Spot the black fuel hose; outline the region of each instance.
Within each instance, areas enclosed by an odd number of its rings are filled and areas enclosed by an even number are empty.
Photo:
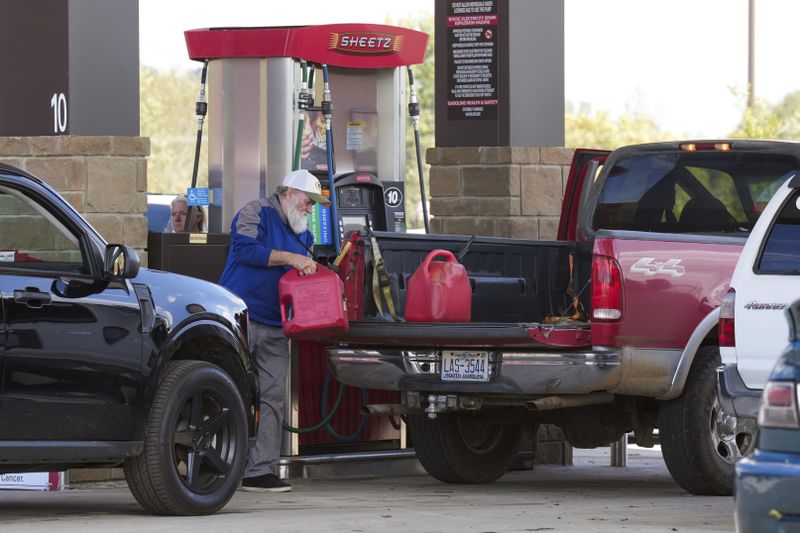
[[[202,139],[202,135],[204,119],[207,113],[208,106],[205,97],[205,89],[208,64],[208,59],[205,59],[201,74],[201,86],[196,107],[196,114],[198,122],[194,160],[191,184],[191,188],[195,188],[197,183],[197,178]],[[190,222],[192,215],[193,205],[187,205],[187,215],[184,224],[183,232],[188,232],[190,228]]]
[[[410,65],[407,68],[409,83],[409,100],[408,108],[414,131],[418,175],[424,226],[426,235],[430,233],[429,220],[427,208],[427,202],[425,190],[424,172],[423,168],[421,148],[419,128],[419,123],[420,107],[417,101],[413,71]]]

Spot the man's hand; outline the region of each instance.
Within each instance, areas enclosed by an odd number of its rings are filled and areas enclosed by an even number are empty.
[[[298,270],[301,275],[314,274],[317,269],[317,263],[311,258],[307,256],[286,251],[272,250],[269,259],[268,266],[274,266],[289,265]]]
[[[297,254],[292,254],[295,256],[290,260],[290,265],[297,269],[301,275],[306,275],[315,273],[317,269],[317,263],[312,259],[308,257]]]

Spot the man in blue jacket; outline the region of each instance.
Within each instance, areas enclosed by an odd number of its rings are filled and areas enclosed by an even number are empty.
[[[231,244],[226,264],[219,283],[234,292],[246,302],[250,318],[249,349],[259,374],[261,418],[255,445],[250,452],[243,482],[243,490],[282,492],[291,490],[292,486],[280,480],[278,470],[284,409],[285,387],[289,358],[288,343],[283,334],[278,295],[278,280],[293,267],[303,275],[315,273],[317,265],[310,256],[314,238],[307,227],[308,217],[315,203],[330,205],[329,200],[323,196],[319,181],[305,169],[288,173],[272,197],[251,201],[239,210],[231,224]]]

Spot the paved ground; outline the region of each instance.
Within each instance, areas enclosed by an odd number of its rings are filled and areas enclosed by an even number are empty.
[[[156,517],[145,515],[122,483],[82,485],[77,489],[48,493],[0,491],[0,531],[29,532],[131,532],[135,531],[236,532],[370,532],[379,531],[428,532],[525,532],[547,531],[568,532],[664,531],[734,531],[732,498],[691,496],[673,483],[657,451],[629,449],[628,468],[610,468],[606,449],[588,452],[577,450],[573,467],[537,466],[534,471],[511,472],[493,484],[478,486],[444,485],[427,476],[410,476],[376,479],[293,480],[294,492],[267,495],[240,491],[220,513],[209,517]]]

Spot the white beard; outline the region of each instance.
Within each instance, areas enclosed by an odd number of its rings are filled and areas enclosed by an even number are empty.
[[[289,203],[286,207],[286,214],[289,225],[293,232],[299,235],[308,229],[308,214],[297,208],[296,205]]]

